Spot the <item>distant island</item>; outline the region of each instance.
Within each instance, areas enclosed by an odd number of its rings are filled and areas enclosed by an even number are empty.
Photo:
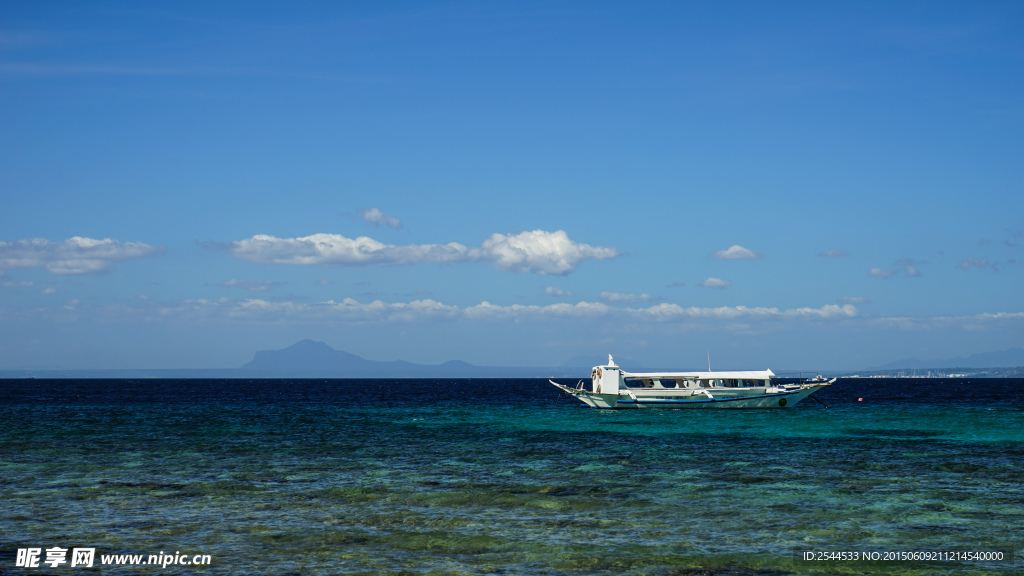
[[[282,349],[257,351],[251,361],[238,368],[212,369],[140,369],[0,370],[0,378],[318,378],[588,378],[591,368],[605,360],[604,353],[593,358],[578,356],[557,367],[531,366],[476,366],[460,360],[452,360],[439,364],[418,364],[401,360],[389,361],[369,360],[348,352],[335,349],[323,342],[306,339]],[[829,376],[862,377],[1007,377],[1024,378],[1024,349],[1012,348],[1004,351],[970,355],[965,358],[924,361],[914,358],[902,360],[860,371],[823,372]],[[647,367],[627,358],[617,358],[619,364],[635,372],[650,371]]]
[[[1024,378],[1024,348],[1011,348],[1002,351],[973,354],[969,356],[944,359],[920,360],[916,358],[906,358],[857,372],[849,372],[836,374],[841,376],[890,377],[984,377],[1007,378]]]
[[[513,366],[509,367],[477,366],[456,359],[436,365],[420,364],[403,361],[372,361],[344,351],[336,350],[325,343],[306,339],[281,350],[263,350],[255,353],[254,359],[237,370],[241,373],[248,373],[265,377],[358,377],[429,378],[434,377],[461,378],[516,377],[565,377],[589,373],[590,367],[541,367]]]
[[[973,354],[969,356],[944,359],[920,360],[916,358],[908,358],[895,361],[879,366],[866,368],[870,371],[920,369],[929,370],[968,369],[983,369],[995,367],[1019,367],[1024,366],[1024,348],[1011,348],[1003,351]]]

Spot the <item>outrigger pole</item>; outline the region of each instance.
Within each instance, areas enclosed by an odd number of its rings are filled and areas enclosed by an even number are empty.
[[[808,396],[825,407],[826,409],[830,409],[830,406],[829,406],[819,399],[814,397],[813,394]]]

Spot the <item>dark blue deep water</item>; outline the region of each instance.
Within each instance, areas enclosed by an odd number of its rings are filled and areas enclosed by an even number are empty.
[[[832,408],[808,400],[789,410],[598,411],[588,408],[539,380],[0,380],[0,574],[537,574],[541,575],[1024,574],[1019,553],[1024,524],[1024,380],[847,379],[815,395]],[[973,562],[802,560],[804,552],[1002,551],[1002,562]],[[95,547],[95,567],[17,568],[16,549]],[[100,566],[99,555],[161,553],[210,554],[210,566]]]

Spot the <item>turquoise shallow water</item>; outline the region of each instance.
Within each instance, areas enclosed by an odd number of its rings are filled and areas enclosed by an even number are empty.
[[[790,410],[736,411],[600,411],[588,409],[539,380],[295,381],[1,381],[0,391],[0,574],[665,574],[1022,574],[1021,559],[973,563],[802,561],[805,551],[897,551],[996,550],[1008,553],[1020,548],[1024,511],[1024,382],[1016,380],[941,381],[943,380],[845,380],[818,395],[831,409],[807,401]],[[95,547],[99,554],[209,553],[210,566],[16,568],[16,548]]]

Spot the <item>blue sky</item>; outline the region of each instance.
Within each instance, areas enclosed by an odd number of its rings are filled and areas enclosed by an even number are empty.
[[[241,366],[258,349],[280,348],[309,337],[371,359],[438,363],[455,358],[482,365],[556,365],[581,354],[600,362],[608,352],[656,367],[700,367],[708,351],[719,368],[859,369],[905,357],[943,358],[1024,345],[1024,35],[1024,7],[1018,3],[499,3],[4,3],[0,8],[0,368],[205,368]]]

